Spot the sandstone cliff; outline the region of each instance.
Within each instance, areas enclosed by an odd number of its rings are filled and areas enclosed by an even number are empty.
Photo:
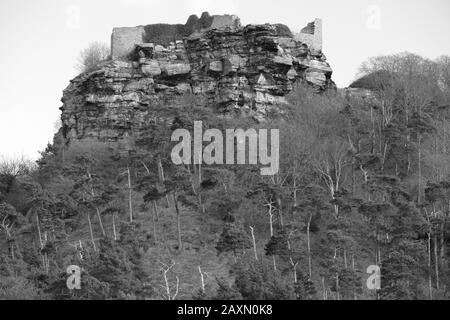
[[[299,40],[284,25],[250,25],[243,27],[237,24],[232,27],[210,28],[195,32],[188,37],[172,42],[165,46],[157,43],[136,43],[129,59],[113,60],[102,63],[97,69],[74,78],[65,90],[63,96],[62,117],[63,127],[60,133],[65,142],[92,138],[104,141],[124,142],[126,146],[131,146],[135,129],[145,126],[154,105],[159,101],[167,101],[172,97],[186,93],[204,95],[209,107],[213,107],[221,113],[232,114],[237,111],[246,113],[261,121],[269,112],[286,103],[285,96],[292,90],[294,82],[303,81],[321,91],[336,88],[331,78],[332,71],[321,50],[315,50]]]

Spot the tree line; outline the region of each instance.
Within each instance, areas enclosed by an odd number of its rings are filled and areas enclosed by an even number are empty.
[[[371,58],[362,66],[360,77],[351,87],[369,89],[372,94],[364,99],[340,92],[317,93],[300,83],[282,106],[263,123],[258,123],[250,116],[219,115],[214,108],[206,108],[201,96],[181,95],[175,100],[153,105],[145,128],[135,128],[136,150],[122,153],[103,142],[74,142],[69,146],[57,139],[43,151],[35,167],[19,161],[0,164],[0,226],[2,230],[0,252],[0,298],[61,299],[315,299],[333,300],[354,299],[444,299],[448,297],[450,186],[449,174],[450,154],[449,143],[450,59],[446,56],[433,61],[412,54],[402,54]],[[170,157],[172,132],[178,128],[191,129],[197,119],[209,128],[280,128],[280,170],[275,176],[261,176],[257,165],[174,165]],[[65,267],[75,264],[82,268],[81,290],[67,290]],[[366,267],[377,264],[381,269],[381,289],[372,291],[365,286]]]

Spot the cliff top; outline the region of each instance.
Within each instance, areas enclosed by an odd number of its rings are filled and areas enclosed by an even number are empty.
[[[111,37],[111,56],[113,60],[127,60],[135,48],[136,44],[150,43],[168,46],[189,36],[195,33],[202,32],[213,29],[224,30],[237,30],[242,28],[240,20],[236,15],[211,15],[207,12],[203,12],[200,18],[196,15],[191,15],[185,24],[164,24],[160,23],[134,27],[124,27],[114,28]],[[317,51],[322,51],[322,24],[320,19],[315,19],[315,21],[311,22],[297,34],[293,36],[296,40],[304,43],[310,48]],[[291,32],[287,26],[279,24],[276,26],[281,26],[286,30],[286,34],[292,36]]]

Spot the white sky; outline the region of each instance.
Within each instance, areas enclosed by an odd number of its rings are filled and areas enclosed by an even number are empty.
[[[214,14],[238,14],[243,24],[256,23],[285,23],[296,33],[316,17],[323,19],[323,35],[324,51],[334,71],[333,78],[339,87],[348,86],[354,78],[360,64],[371,56],[409,51],[431,58],[450,53],[450,1],[446,0],[295,0],[191,0],[185,1],[161,0],[1,0],[0,8],[0,155],[13,156],[21,154],[37,159],[39,149],[43,150],[52,139],[60,112],[62,91],[76,74],[74,67],[78,52],[94,40],[109,43],[112,27],[143,25],[153,23],[184,23],[190,14],[200,15],[204,10]]]

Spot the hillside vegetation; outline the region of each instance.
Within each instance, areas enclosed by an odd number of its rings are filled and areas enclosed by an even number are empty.
[[[289,106],[280,106],[281,114],[272,115],[264,122],[257,123],[250,117],[226,117],[196,103],[198,96],[180,95],[175,102],[159,106],[167,116],[157,118],[137,134],[137,150],[125,153],[99,141],[65,144],[57,140],[45,149],[35,167],[21,161],[4,162],[0,167],[0,299],[324,299],[328,300],[361,299],[445,299],[449,297],[450,191],[450,59],[445,56],[433,62],[409,53],[371,59],[362,68],[363,88],[373,90],[371,99],[356,98],[350,94],[344,97],[333,91],[319,95],[300,85],[289,95]],[[204,128],[230,129],[235,128],[280,128],[280,170],[276,176],[261,176],[257,165],[174,165],[170,159],[172,131],[178,128],[192,129],[195,120],[202,120]],[[371,264],[381,266],[381,289],[369,290],[366,285],[367,269]],[[75,264],[82,269],[80,290],[68,290],[66,268]]]

